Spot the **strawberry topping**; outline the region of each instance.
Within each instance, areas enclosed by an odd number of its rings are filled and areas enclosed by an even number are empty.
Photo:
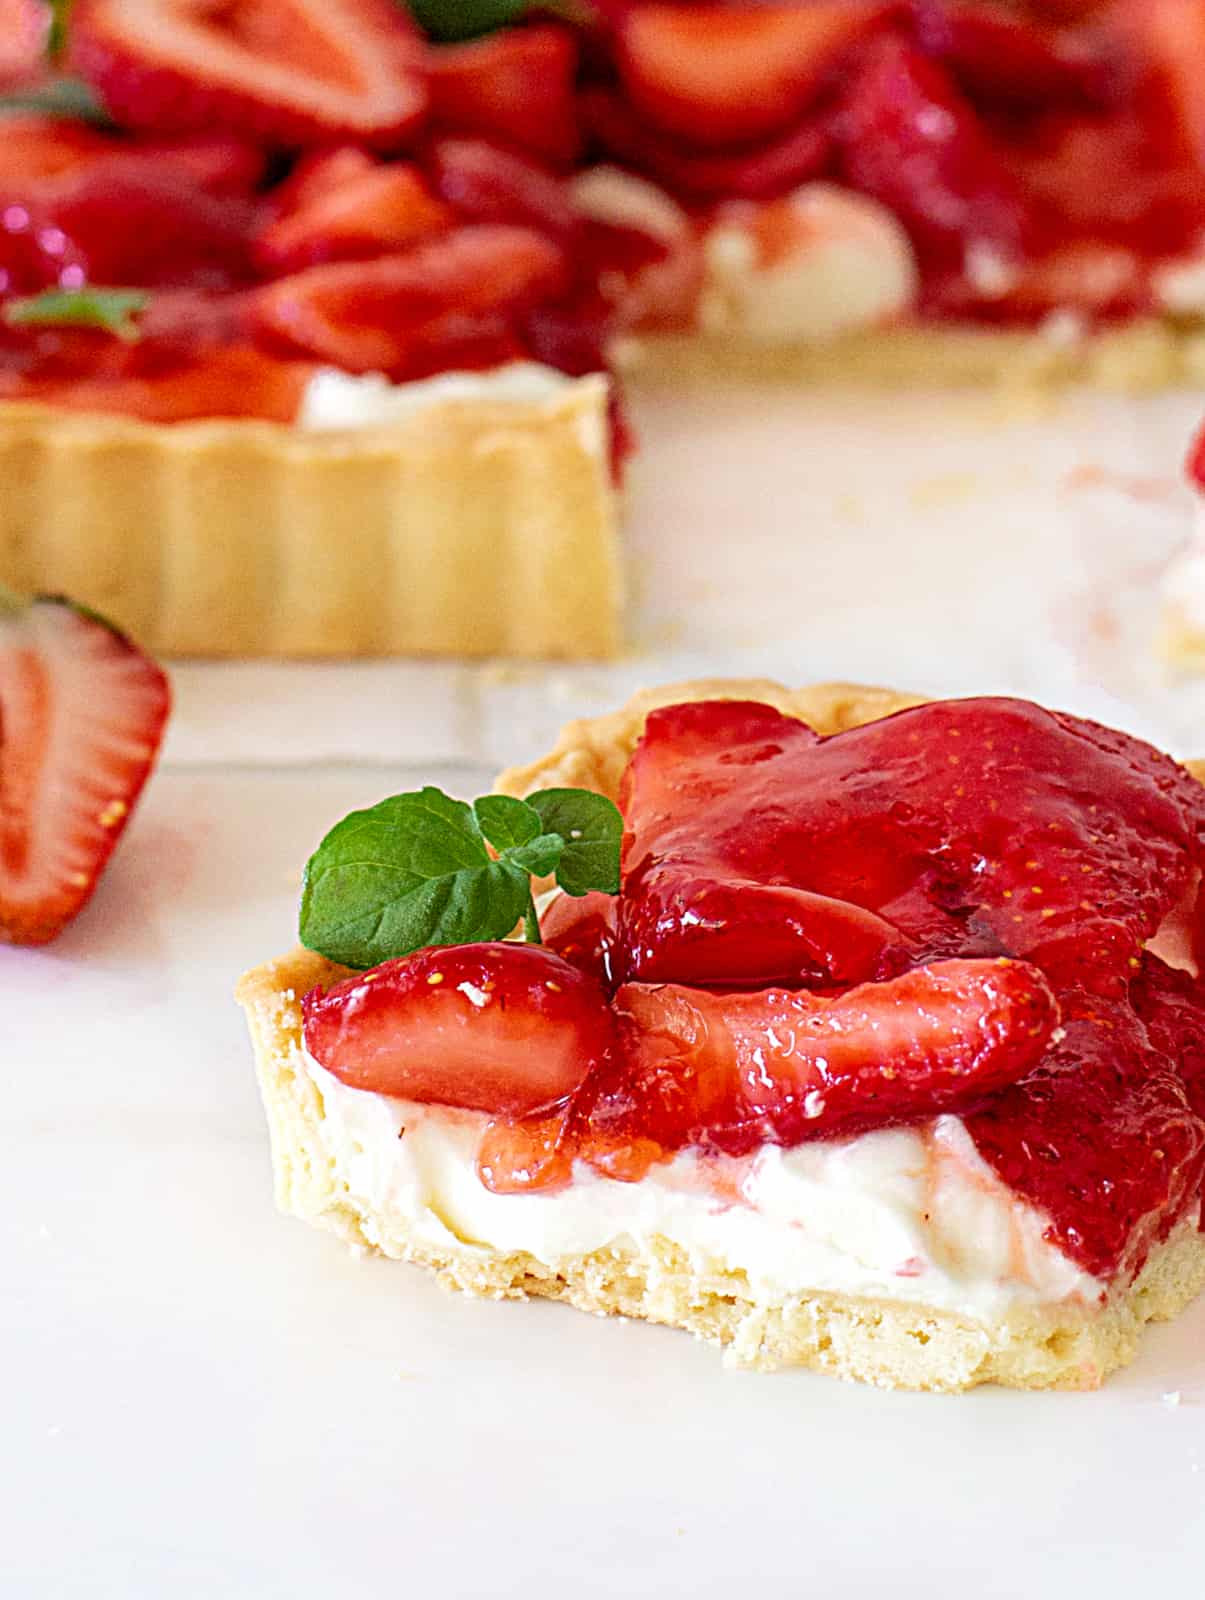
[[[22,607],[0,592],[0,940],[38,945],[53,940],[87,903],[154,764],[169,707],[169,684],[160,668],[102,620],[61,600],[43,599]]]
[[[217,6],[201,0],[77,0],[72,9],[70,37],[72,63],[97,89],[114,118],[125,127],[175,133],[227,130],[273,146],[304,146],[345,137],[386,148],[396,147],[414,133],[425,112],[427,99],[418,37],[401,8],[385,0],[238,0]]]
[[[552,24],[520,28],[432,51],[429,64],[433,121],[440,130],[481,136],[555,163],[568,164],[578,152],[579,136],[573,92],[578,50],[572,32]]]
[[[614,1022],[602,988],[576,968],[542,947],[523,944],[483,944],[423,950],[304,997],[304,1038],[309,1055],[347,1084],[406,1099],[487,1111],[503,1117],[521,1117],[562,1104],[605,1059],[612,1046]]]

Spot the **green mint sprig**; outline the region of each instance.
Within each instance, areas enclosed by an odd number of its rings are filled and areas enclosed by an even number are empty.
[[[402,0],[429,38],[442,42],[457,42],[491,32],[514,23],[533,10],[545,9],[535,0]]]
[[[552,788],[521,799],[489,794],[468,805],[430,787],[394,796],[369,809],[352,813],[327,834],[306,866],[300,916],[302,944],[350,968],[365,969],[424,947],[471,943],[506,938],[521,920],[529,942],[541,940],[531,878],[554,874],[559,887],[576,897],[594,890],[618,893],[622,818],[611,801],[589,790]]]
[[[35,296],[10,300],[3,308],[4,321],[12,326],[72,326],[102,329],[127,342],[136,342],[141,336],[135,316],[146,309],[150,296],[144,291],[121,289],[85,288],[77,290],[47,290]]]

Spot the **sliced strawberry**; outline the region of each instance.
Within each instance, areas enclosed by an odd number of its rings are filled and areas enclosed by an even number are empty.
[[[86,904],[143,788],[158,751],[170,703],[169,685],[161,669],[104,621],[61,600],[40,599],[25,606],[0,593],[0,940],[37,945],[54,939]]]
[[[1200,67],[1205,58],[1205,0],[1119,0],[1118,17],[1135,44],[1141,59],[1150,64],[1164,95],[1182,147],[1198,168],[1205,167],[1205,80]]]
[[[116,352],[116,361],[108,362],[109,351],[101,352],[97,361],[83,368],[78,352],[68,371],[58,370],[56,362],[31,369],[0,369],[0,398],[24,399],[75,411],[128,415],[146,421],[170,423],[218,417],[249,418],[290,424],[296,420],[307,383],[315,373],[313,364],[282,359],[244,344],[201,350],[188,354],[149,343],[128,353]],[[77,340],[71,343],[79,353],[85,341]],[[109,348],[117,342],[107,338]]]
[[[19,87],[36,79],[45,69],[47,48],[52,16],[43,0],[0,0],[0,90]]]
[[[770,142],[738,154],[701,154],[685,150],[678,142],[643,123],[616,92],[599,87],[584,92],[580,102],[585,125],[605,151],[629,165],[652,175],[675,193],[698,199],[737,198],[758,199],[781,194],[819,175],[826,168],[833,146],[832,134],[825,120],[806,121]]]
[[[917,7],[917,38],[924,51],[944,63],[966,93],[977,101],[1013,108],[1048,110],[1056,105],[1107,106],[1115,93],[1118,64],[1095,37],[1069,33],[979,0],[921,0]]]
[[[798,981],[800,973],[819,966],[836,979],[856,972],[860,961],[970,954],[1006,954],[1033,962],[1061,981],[1115,993],[1167,912],[1179,901],[1205,851],[1205,791],[1171,760],[1135,739],[1016,700],[981,699],[932,703],[823,740],[769,707],[708,701],[654,711],[626,775],[623,802],[626,824],[620,927],[624,971],[644,979],[652,973],[688,982]],[[851,907],[863,908],[896,936],[877,957],[865,926],[845,918]],[[797,891],[824,898],[812,915]]]
[[[431,193],[418,169],[406,163],[376,166],[270,222],[256,237],[254,248],[256,262],[266,274],[285,274],[330,261],[365,258],[399,252],[414,242],[450,227],[453,213]]]
[[[716,994],[679,986],[625,985],[616,996],[617,1011],[630,1019],[631,1092],[642,1107],[638,1126],[665,1146],[712,1143],[737,1154],[768,1141],[789,1144],[927,1117],[974,1103],[1023,1077],[1042,1056],[1058,1019],[1058,1006],[1044,976],[1033,967],[1009,961],[951,960],[835,996],[785,990]]]
[[[392,149],[414,132],[426,109],[422,42],[401,8],[385,0],[243,0],[215,5],[192,0],[76,0],[71,17],[70,44],[72,65],[95,86],[114,118],[124,126],[168,133],[231,131],[270,145],[298,148],[345,137]]]
[[[126,140],[115,143],[108,156],[128,167],[150,169],[154,174],[185,177],[202,189],[216,195],[249,196],[264,179],[268,162],[262,147],[236,136],[196,134],[177,138]]]
[[[580,897],[559,894],[541,917],[541,931],[546,946],[562,958],[606,985],[611,984],[616,933],[615,927],[616,901],[615,896],[599,892],[592,892]]]
[[[754,7],[650,4],[633,9],[618,27],[617,63],[624,88],[637,110],[657,127],[701,148],[732,147],[782,133],[799,117],[844,54],[897,8],[889,5],[843,0],[817,0],[805,6],[767,5]]]
[[[405,365],[423,328],[451,315],[474,317],[495,312],[518,316],[544,298],[555,295],[564,284],[566,268],[562,252],[546,238],[527,229],[484,225],[458,229],[402,254],[360,263],[345,263],[313,268],[264,286],[258,294],[252,318],[261,335],[354,372],[395,371]]]
[[[845,95],[840,123],[841,167],[851,186],[881,201],[899,217],[917,242],[931,255],[959,258],[970,244],[985,243],[1010,256],[1021,254],[1032,224],[1021,192],[976,115],[941,67],[901,40],[885,39],[874,43]]]
[[[442,129],[496,140],[557,164],[568,164],[578,152],[579,136],[573,95],[577,56],[577,43],[568,28],[550,24],[501,31],[472,42],[433,49],[430,60],[430,86],[433,121]]]
[[[116,141],[90,127],[64,118],[16,114],[4,117],[0,142],[0,180],[7,194],[15,185],[23,193],[31,181],[55,176],[110,153]]]
[[[544,947],[516,943],[486,943],[420,951],[306,996],[303,1002],[305,1046],[310,1055],[345,1084],[401,1098],[487,1112],[500,1117],[521,1117],[563,1103],[606,1057],[613,1043],[613,1019],[598,984]]]
[[[344,185],[355,181],[378,168],[378,159],[358,145],[336,145],[310,151],[300,157],[285,180],[272,190],[269,200],[272,217],[282,217],[339,192]]]
[[[466,219],[477,222],[508,222],[530,226],[561,240],[573,234],[576,221],[566,182],[529,160],[481,140],[447,138],[436,141],[426,155],[437,192]]]

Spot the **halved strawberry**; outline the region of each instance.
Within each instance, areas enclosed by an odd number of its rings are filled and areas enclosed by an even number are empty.
[[[153,139],[145,138],[114,141],[107,158],[130,168],[148,168],[160,175],[176,175],[185,178],[211,194],[249,196],[263,180],[268,164],[263,148],[245,139],[230,135],[195,134],[172,138]]]
[[[1031,966],[1006,960],[949,960],[835,996],[777,989],[748,993],[716,993],[674,985],[621,987],[615,1009],[629,1019],[630,1093],[640,1107],[639,1128],[669,1149],[685,1142],[712,1143],[737,1154],[768,1141],[789,1144],[922,1118],[973,1103],[1023,1077],[1042,1056],[1059,1017],[1058,1005],[1043,975]]]
[[[171,701],[163,670],[102,619],[63,600],[42,598],[26,604],[0,592],[0,941],[38,945],[52,940],[87,902],[145,784],[158,750]]]
[[[557,164],[568,164],[576,154],[580,143],[573,94],[578,48],[570,30],[551,24],[504,30],[471,42],[434,49],[429,60],[432,118],[441,129],[498,140]]]
[[[147,171],[160,178],[166,175],[180,176],[213,193],[249,194],[262,179],[267,162],[263,150],[245,140],[229,136],[192,135],[174,139],[135,139],[103,133],[82,123],[38,115],[6,115],[0,127],[0,183],[10,192],[24,193],[32,186],[63,174],[95,169],[135,173]]]
[[[0,0],[0,89],[19,87],[37,78],[45,68],[47,46],[51,23],[51,12],[43,0]]]
[[[520,1117],[558,1105],[570,1096],[613,1047],[613,1018],[597,983],[542,946],[503,942],[426,949],[348,978],[326,991],[314,990],[303,999],[305,1047],[313,1059],[348,1085],[406,1099],[488,1112],[499,1117]]]
[[[261,230],[254,243],[255,261],[266,274],[287,274],[325,262],[394,254],[421,239],[450,227],[452,211],[431,193],[417,168],[407,163],[376,166],[315,197],[285,215],[276,217]]]
[[[1067,32],[1020,15],[1004,6],[985,5],[982,0],[921,0],[917,7],[917,36],[923,50],[943,62],[966,92],[977,100],[1010,107],[1049,110],[1058,105],[1101,106],[1109,102],[1119,67],[1097,38]]]
[[[299,147],[345,137],[392,149],[414,132],[426,109],[422,42],[401,8],[383,0],[153,0],[76,0],[71,17],[70,48],[73,66],[94,85],[117,122],[126,126],[164,132],[230,130],[274,146]]]
[[[470,221],[518,223],[531,226],[560,240],[573,233],[576,221],[566,182],[534,162],[483,140],[446,138],[435,141],[426,156],[438,194]]]
[[[960,260],[969,244],[988,244],[1009,257],[1021,254],[1033,224],[1022,193],[973,109],[940,66],[903,40],[886,38],[874,41],[844,97],[839,123],[842,171],[853,187],[881,201],[901,219],[914,239],[928,254]]]
[[[777,196],[819,175],[826,167],[834,144],[826,120],[806,121],[765,143],[735,154],[704,154],[685,150],[678,141],[655,130],[638,118],[617,92],[604,88],[592,88],[581,94],[580,103],[584,124],[605,151],[626,163],[653,176],[676,193],[699,199],[734,198],[757,199]]]
[[[806,5],[641,5],[618,23],[617,64],[625,90],[638,111],[658,127],[702,148],[731,147],[784,132],[796,120],[845,52],[898,8],[870,0],[816,0]]]
[[[67,119],[31,114],[5,116],[0,128],[0,180],[8,192],[14,184],[24,190],[32,181],[50,177],[77,167],[109,153],[115,141],[93,128]]]
[[[542,935],[547,948],[607,986],[614,975],[612,961],[616,939],[615,916],[617,906],[615,896],[599,892],[592,892],[580,897],[559,894],[543,913],[541,920]]]
[[[459,228],[407,252],[370,261],[316,267],[266,285],[258,291],[252,315],[261,336],[319,357],[352,372],[395,371],[405,365],[417,338],[430,325],[450,316],[473,317],[493,313],[519,315],[563,287],[566,271],[565,256],[550,240],[526,228],[482,225]]]

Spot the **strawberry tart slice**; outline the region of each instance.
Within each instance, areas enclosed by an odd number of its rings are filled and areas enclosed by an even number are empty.
[[[553,754],[470,806],[430,789],[394,797],[337,825],[309,862],[300,918],[305,949],[249,973],[239,986],[255,1045],[282,1207],[373,1252],[434,1267],[445,1284],[492,1297],[544,1296],[688,1329],[763,1369],[796,1363],[886,1386],[956,1390],[991,1381],[1018,1387],[1093,1387],[1133,1355],[1145,1323],[1178,1314],[1205,1284],[1205,991],[1197,976],[1205,793],[1190,772],[1133,737],[1013,699],[918,703],[884,691],[715,681],[643,695],[618,714],[569,726]]]

